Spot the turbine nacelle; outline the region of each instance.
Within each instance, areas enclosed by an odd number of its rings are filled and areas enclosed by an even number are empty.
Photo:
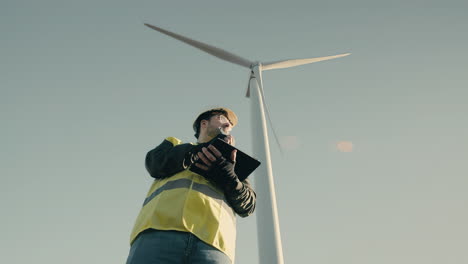
[[[257,61],[250,66],[251,71],[249,77],[248,85],[247,86],[246,97],[249,98],[250,98],[250,82],[252,78],[255,78],[257,81],[257,85],[258,83],[259,87],[262,82],[261,75],[262,67],[262,63]]]
[[[262,75],[263,67],[262,63],[257,61],[250,66],[251,72],[250,71],[249,81],[247,86],[246,97],[249,98],[250,98],[250,82],[252,78],[255,78],[257,82],[257,84],[260,88],[263,94],[263,86]]]
[[[252,63],[249,68],[252,70],[253,70],[253,68],[257,67],[261,67],[262,65],[262,63],[258,61],[257,61],[253,63]]]

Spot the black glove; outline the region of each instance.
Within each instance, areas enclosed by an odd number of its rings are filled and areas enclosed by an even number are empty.
[[[238,178],[234,170],[236,162],[228,160],[223,157],[219,157],[221,158],[217,158],[216,162],[211,166],[210,170],[206,171],[203,176],[218,187],[225,191],[230,191],[238,189],[242,187],[242,184]]]
[[[197,162],[199,158],[197,154],[199,152],[201,152],[203,147],[207,147],[208,145],[208,143],[201,143],[197,145],[192,146],[194,147],[186,153],[184,161],[184,165],[186,168],[191,166],[192,165],[196,162]]]

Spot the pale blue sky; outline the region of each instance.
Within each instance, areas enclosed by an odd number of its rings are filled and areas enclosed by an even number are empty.
[[[249,101],[244,97],[249,70],[219,60],[142,26],[145,21],[228,50],[248,59],[269,61],[291,58],[313,57],[352,52],[350,57],[296,68],[264,72],[264,86],[273,121],[282,140],[295,139],[284,155],[272,144],[273,165],[286,263],[359,264],[411,264],[468,263],[468,177],[468,131],[467,112],[468,63],[467,3],[462,1],[287,1],[113,1],[105,0],[61,1],[1,0],[0,5],[0,146],[0,203],[2,210],[0,263],[124,263],[129,249],[128,240],[132,226],[151,181],[144,168],[144,154],[170,135],[186,141],[194,141],[191,123],[200,111],[219,105],[230,107],[238,114],[241,123],[232,131],[241,149],[251,153]],[[237,263],[257,264],[256,225],[255,216],[238,220]],[[341,153],[334,147],[338,141],[353,141],[353,152]]]

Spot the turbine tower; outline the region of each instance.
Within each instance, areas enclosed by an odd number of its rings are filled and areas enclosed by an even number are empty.
[[[321,57],[305,59],[293,59],[263,63],[256,61],[251,61],[224,50],[183,36],[149,24],[145,24],[146,26],[201,50],[221,59],[250,69],[250,74],[249,85],[247,91],[247,97],[251,97],[251,109],[252,129],[253,143],[253,148],[254,156],[260,160],[264,166],[260,166],[255,173],[255,187],[257,194],[257,226],[259,257],[260,264],[284,264],[277,208],[275,191],[271,160],[266,118],[268,113],[265,102],[265,98],[263,90],[262,71],[266,70],[286,68],[348,56],[350,53],[341,54],[332,56]],[[278,139],[275,137],[279,145]]]

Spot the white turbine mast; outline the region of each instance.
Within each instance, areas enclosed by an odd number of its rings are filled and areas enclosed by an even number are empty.
[[[322,57],[303,59],[293,59],[269,62],[265,62],[251,61],[219,48],[197,41],[149,24],[144,23],[146,26],[185,43],[221,59],[251,69],[249,83],[247,91],[247,97],[252,97],[251,104],[253,147],[253,155],[263,163],[255,172],[255,190],[257,193],[257,206],[256,206],[259,259],[259,264],[284,264],[278,216],[274,183],[271,161],[266,118],[268,111],[266,107],[265,98],[263,90],[262,71],[266,70],[286,68],[348,56],[350,53]],[[281,149],[278,139],[275,134],[276,140]]]

